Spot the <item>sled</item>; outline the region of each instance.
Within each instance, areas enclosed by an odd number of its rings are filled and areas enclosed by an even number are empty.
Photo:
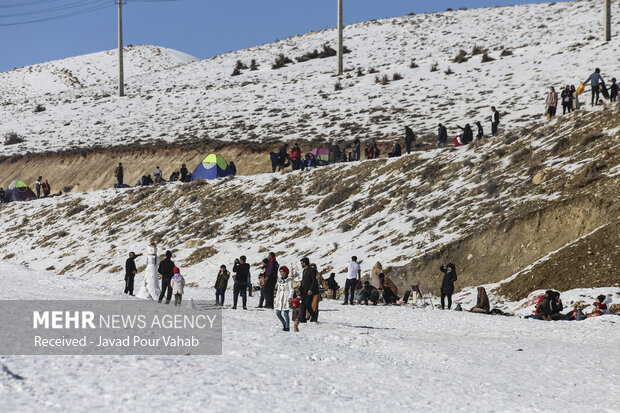
[[[605,99],[609,100],[610,98],[607,88],[604,82],[603,82],[598,86],[600,87],[600,91],[602,95]]]
[[[461,138],[462,135],[458,134],[454,139],[454,143],[455,147],[462,146],[463,146],[463,144]]]
[[[581,95],[585,89],[585,86],[583,82],[581,83],[580,84],[576,90],[578,95]]]

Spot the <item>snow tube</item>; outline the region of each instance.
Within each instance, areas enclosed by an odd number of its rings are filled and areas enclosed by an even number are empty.
[[[610,98],[608,91],[604,82],[599,85],[600,89],[600,91],[602,95],[605,99],[609,100]]]
[[[580,84],[576,90],[578,95],[581,95],[585,89],[585,85],[583,83],[584,82],[580,83]]]

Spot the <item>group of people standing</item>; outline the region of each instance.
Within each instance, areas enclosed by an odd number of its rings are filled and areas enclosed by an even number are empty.
[[[597,68],[587,79],[583,81],[581,86],[577,88],[573,85],[566,85],[561,92],[559,96],[554,87],[551,87],[545,98],[546,116],[550,119],[557,115],[557,107],[560,102],[562,105],[562,115],[569,113],[580,108],[579,96],[583,91],[584,86],[589,84],[591,88],[591,106],[595,106],[604,104],[603,98],[601,100],[601,95],[610,102],[617,102],[619,87],[615,77],[611,79],[611,84],[608,90],[599,68]]]
[[[136,180],[135,186],[146,186],[166,182],[161,169],[160,166],[156,166],[156,167],[152,174],[146,174]],[[185,163],[182,165],[178,171],[173,171],[170,176],[168,181],[173,181],[190,182],[192,179],[192,175],[187,168]],[[120,161],[115,170],[114,175],[117,182],[115,185],[116,188],[124,188],[129,186],[124,183],[124,169],[123,165]],[[234,168],[234,163],[230,161],[230,166]]]

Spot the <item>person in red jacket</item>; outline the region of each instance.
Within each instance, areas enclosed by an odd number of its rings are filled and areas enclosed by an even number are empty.
[[[48,184],[48,180],[45,180],[43,184],[42,183],[41,188],[43,192],[44,197],[48,197],[51,191],[51,188],[49,182]]]

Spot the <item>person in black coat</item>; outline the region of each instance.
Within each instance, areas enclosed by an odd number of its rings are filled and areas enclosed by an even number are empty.
[[[569,85],[566,85],[562,92],[561,93],[561,98],[563,109],[563,114],[564,116],[567,112],[569,113],[573,111],[573,93],[571,90]]]
[[[483,138],[484,133],[483,128],[480,121],[476,122],[477,129],[477,133],[476,137],[478,140]]]
[[[180,170],[181,178],[181,182],[187,182],[187,179],[189,171],[188,170],[185,164],[182,164],[182,166]]]
[[[302,303],[304,310],[304,319],[306,312],[310,313],[310,322],[317,322],[318,316],[312,307],[312,302],[315,294],[318,294],[318,284],[316,271],[310,265],[309,259],[306,257],[301,260],[303,271],[302,279],[300,287]]]
[[[494,106],[491,107],[492,113],[492,135],[493,137],[497,135],[498,130],[498,126],[500,122],[500,117],[499,113]]]
[[[402,149],[400,143],[396,142],[393,145],[392,151],[388,153],[388,157],[400,157],[402,154]]]
[[[473,141],[473,132],[471,127],[469,123],[467,123],[464,128],[457,125],[457,127],[463,131],[462,139],[461,140],[463,145],[467,145],[469,143]]]
[[[115,176],[117,179],[118,187],[122,187],[123,183],[124,176],[124,172],[122,164],[120,161],[115,171]]]
[[[165,259],[161,261],[158,268],[158,272],[162,277],[162,286],[160,295],[158,301],[160,304],[162,301],[165,294],[166,296],[166,300],[165,304],[169,304],[172,296],[172,288],[170,284],[171,280],[174,275],[173,270],[175,266],[174,262],[171,260],[172,252],[168,250],[165,254]]]
[[[411,150],[411,146],[412,144],[415,140],[415,136],[412,130],[409,126],[405,126],[405,142],[407,154],[409,154]]]
[[[125,266],[126,270],[125,279],[125,289],[124,293],[126,294],[133,295],[134,283],[134,279],[137,272],[137,268],[135,262],[135,258],[142,255],[141,253],[137,255],[133,252],[129,252],[129,257],[126,261],[126,265]]]
[[[448,309],[452,308],[451,307],[452,301],[452,295],[454,292],[454,284],[457,279],[457,275],[455,269],[455,265],[451,263],[441,266],[440,269],[444,274],[441,287],[441,305],[442,309],[445,309],[445,305],[444,303],[446,297],[448,301]]]
[[[337,295],[337,292],[340,287],[339,285],[335,279],[335,273],[332,272],[329,277],[325,280],[326,282],[327,287],[331,292],[331,298],[335,300]]]
[[[248,281],[250,274],[250,264],[246,263],[246,256],[242,256],[238,259],[236,259],[233,268],[233,273],[235,273],[234,279],[233,294],[233,305],[232,309],[237,309],[238,296],[241,295],[242,299],[243,309],[247,309],[246,305],[247,303],[247,299],[246,292],[248,288]]]
[[[440,123],[439,122],[438,129],[438,134],[437,139],[438,139],[437,143],[437,147],[443,147],[445,148],[448,137],[446,127]]]

